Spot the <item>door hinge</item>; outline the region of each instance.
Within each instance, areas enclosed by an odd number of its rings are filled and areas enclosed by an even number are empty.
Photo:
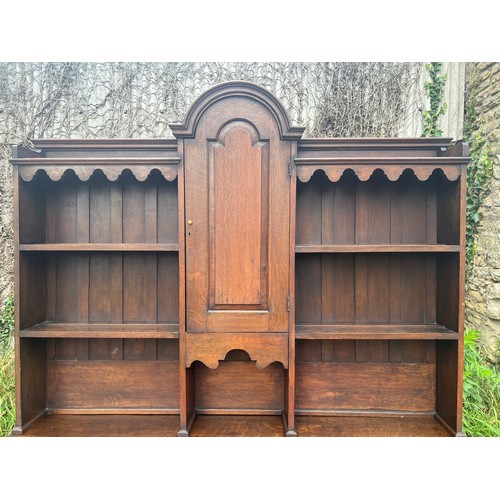
[[[292,174],[292,164],[293,160],[289,160],[288,165],[288,174],[291,178]]]
[[[291,311],[290,310],[290,296],[287,296],[287,312]]]

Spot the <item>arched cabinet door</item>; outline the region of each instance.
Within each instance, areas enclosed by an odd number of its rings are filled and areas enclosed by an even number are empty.
[[[288,168],[291,148],[290,140],[299,138],[303,130],[290,128],[286,115],[277,101],[264,88],[239,82],[216,87],[196,101],[188,113],[185,124],[172,127],[175,135],[184,139],[183,148],[185,180],[186,302],[186,332],[288,332],[287,300],[289,293],[289,242],[290,178]]]

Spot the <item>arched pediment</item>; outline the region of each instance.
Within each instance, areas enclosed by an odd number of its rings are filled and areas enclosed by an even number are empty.
[[[201,117],[208,108],[214,103],[226,98],[233,97],[246,97],[259,102],[265,106],[273,115],[277,123],[281,140],[299,140],[302,136],[304,131],[304,127],[291,126],[289,117],[285,109],[273,94],[263,87],[254,83],[243,81],[230,81],[213,87],[204,93],[192,104],[187,113],[183,123],[171,124],[169,125],[175,137],[180,138],[192,138],[195,136],[198,123]]]

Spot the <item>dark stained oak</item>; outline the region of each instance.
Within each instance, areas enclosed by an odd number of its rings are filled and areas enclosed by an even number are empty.
[[[198,362],[196,368],[196,407],[199,412],[226,413],[224,412],[243,413],[249,412],[259,414],[273,413],[281,415],[284,409],[284,369],[278,362],[262,369],[257,368],[253,362],[227,360],[222,362],[217,370],[213,370]]]
[[[340,416],[305,416],[300,415],[296,416],[298,437],[449,437],[450,433],[432,416],[416,416],[408,415],[386,416],[366,416],[362,415]]]
[[[449,252],[451,253],[460,251],[460,245],[406,245],[393,244],[389,245],[381,244],[366,245],[362,244],[352,245],[329,245],[325,244],[317,245],[308,245],[302,244],[295,247],[295,253],[374,253],[386,253],[390,252],[399,253],[441,252]]]
[[[179,325],[175,323],[143,324],[133,324],[95,323],[91,324],[83,323],[60,323],[44,322],[22,330],[20,332],[20,337],[32,337],[55,338],[59,337],[70,338],[94,338],[100,336],[104,338],[178,338],[179,334]]]
[[[322,158],[312,157],[295,158],[295,163],[298,167],[298,179],[303,182],[307,182],[317,170],[323,170],[331,182],[335,182],[339,180],[347,169],[352,169],[362,182],[370,179],[376,170],[382,170],[389,181],[396,181],[408,170],[413,171],[416,177],[421,181],[426,181],[437,168],[451,181],[457,180],[460,175],[460,165],[465,162],[463,157],[430,158],[414,157],[388,157],[384,158],[364,157],[345,157]]]
[[[178,363],[173,361],[150,361],[144,352],[133,360],[96,360],[95,352],[93,361],[76,360],[56,360],[47,362],[47,405],[49,409],[95,410],[119,413],[124,410],[148,410],[153,413],[159,410],[167,410],[178,409],[179,390],[178,373]]]
[[[189,367],[193,361],[200,361],[212,369],[217,368],[220,360],[225,359],[228,352],[234,349],[242,349],[248,354],[251,360],[256,362],[257,368],[264,368],[275,361],[281,362],[285,368],[288,368],[288,339],[286,334],[272,333],[267,334],[258,332],[248,333],[231,333],[221,332],[211,333],[186,333],[186,347],[187,351],[186,366]]]
[[[176,435],[178,420],[178,415],[78,415],[48,414],[43,417],[32,427],[25,431],[24,436],[31,437],[41,436],[56,437],[172,437]],[[432,416],[413,416],[409,415],[389,416],[305,416],[296,416],[298,437],[445,437],[451,434]],[[281,416],[246,416],[198,415],[191,430],[192,437],[280,437],[284,435],[283,421]]]
[[[48,414],[43,417],[32,427],[26,430],[23,436],[34,437],[40,436],[49,437],[172,437],[176,435],[178,424],[178,415],[78,415]]]
[[[387,340],[396,338],[401,339],[412,339],[416,340],[433,339],[458,339],[458,333],[453,331],[441,325],[393,324],[386,325],[376,324],[358,324],[354,325],[342,324],[324,324],[320,325],[308,324],[297,324],[296,329],[296,339],[360,339],[369,340],[383,339]]]
[[[181,122],[170,126],[176,139],[33,139],[34,150],[21,146],[13,147],[16,388],[16,434],[58,436],[418,436],[460,435],[462,426],[466,179],[469,148],[446,138],[302,138],[304,128],[293,125],[281,103],[266,89],[249,82],[231,81],[210,88],[196,99]]]
[[[19,246],[20,251],[89,251],[93,252],[106,251],[134,251],[139,252],[150,251],[154,252],[165,251],[178,251],[178,244],[174,243],[166,244],[149,244],[119,243],[115,244],[107,243],[57,243],[53,244],[23,244]]]
[[[440,286],[447,287],[445,277],[438,274],[436,279],[436,266],[441,254],[423,253],[373,253],[311,254],[296,254],[296,324],[355,325],[434,325],[438,323],[456,332],[456,328],[436,317],[437,300],[436,296]]]
[[[283,420],[281,416],[247,416],[243,415],[239,416],[205,415],[198,415],[191,430],[190,436],[195,437],[279,437],[284,436],[284,431]]]
[[[373,345],[371,350],[363,349],[366,359],[362,363],[360,353],[356,353],[356,359],[361,361],[354,363],[298,363],[296,369],[296,410],[322,410],[335,409],[411,411],[433,411],[435,407],[435,387],[436,371],[434,365],[425,363],[399,364],[387,362],[388,353],[374,353]],[[387,347],[378,343],[379,348]]]
[[[288,320],[289,204],[289,186],[288,163],[290,159],[290,148],[288,142],[280,139],[280,129],[273,116],[273,111],[260,103],[260,91],[258,98],[247,99],[239,96],[234,96],[212,102],[197,101],[193,107],[203,106],[194,136],[184,140],[186,233],[186,331],[193,332],[288,332]],[[182,134],[178,128],[173,128],[176,135]]]

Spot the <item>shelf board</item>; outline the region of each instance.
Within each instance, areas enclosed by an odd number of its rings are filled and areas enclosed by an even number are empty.
[[[152,338],[175,339],[179,337],[179,327],[178,323],[140,324],[102,323],[65,323],[43,322],[20,331],[20,337],[57,338]]]
[[[46,244],[19,244],[19,251],[83,251],[87,252],[92,251],[134,251],[147,252],[178,251],[179,247],[178,243],[92,243],[50,243]]]
[[[108,415],[64,414],[48,412],[39,419],[20,436],[64,437],[157,436],[176,436],[179,428],[179,415],[132,415],[122,414]],[[296,420],[298,437],[422,437],[450,437],[450,432],[432,415],[379,415],[375,413],[370,415],[322,416],[301,414],[299,411]],[[217,437],[226,436],[254,437],[258,436],[275,437],[284,436],[283,420],[281,416],[258,416],[238,415],[234,416],[216,415],[199,415],[194,422],[190,435],[194,437]]]
[[[319,244],[299,244],[295,246],[295,253],[392,253],[415,253],[430,252],[441,253],[445,252],[456,253],[460,252],[460,245],[426,244],[365,244],[343,245]]]
[[[126,414],[105,415],[101,414],[90,415],[86,414],[69,414],[47,413],[34,423],[34,425],[25,430],[22,436],[63,437],[162,437],[175,437],[179,428],[179,415],[169,414],[140,414],[136,415]]]
[[[296,423],[298,436],[309,437],[446,437],[451,436],[450,432],[443,426],[435,416],[429,415],[376,415],[378,413],[340,416],[327,416],[305,415],[298,413]]]
[[[433,324],[429,325],[407,324],[393,324],[389,325],[377,324],[353,324],[331,325],[303,324],[296,324],[296,339],[314,339],[321,340],[332,339],[337,340],[341,339],[370,340],[391,340],[406,339],[423,340],[444,339],[453,340],[458,338],[458,333],[448,329],[441,325]]]

